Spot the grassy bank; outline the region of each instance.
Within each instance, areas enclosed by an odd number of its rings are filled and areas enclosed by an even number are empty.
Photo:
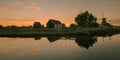
[[[94,28],[87,28],[83,27],[75,28],[69,28],[65,29],[67,28],[63,29],[0,29],[0,36],[3,37],[29,37],[44,36],[75,36],[73,35],[77,36],[75,35],[79,36],[94,35],[92,36],[99,35],[106,35],[119,34],[120,32],[120,26],[115,26],[113,27],[99,28],[98,27]]]

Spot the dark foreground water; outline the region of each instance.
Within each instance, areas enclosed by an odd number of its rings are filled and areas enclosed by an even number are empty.
[[[79,37],[53,37],[53,36],[37,38],[36,39],[32,38],[11,38],[1,37],[0,40],[0,60],[120,60],[120,34],[118,35],[114,35],[110,37]]]

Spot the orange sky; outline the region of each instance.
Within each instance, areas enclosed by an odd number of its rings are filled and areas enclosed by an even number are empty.
[[[94,15],[99,18],[103,17],[102,16],[102,13],[104,13],[104,16],[108,18],[108,22],[110,20],[112,21],[111,24],[120,25],[120,6],[119,8],[120,4],[120,0],[3,0],[1,1],[0,2],[0,24],[5,26],[8,25],[16,25],[20,26],[25,25],[25,26],[32,25],[34,21],[38,21],[42,24],[46,25],[47,21],[50,19],[54,19],[59,20],[63,23],[65,23],[68,27],[71,23],[75,23],[74,20],[74,19],[78,13],[83,12],[87,10]]]

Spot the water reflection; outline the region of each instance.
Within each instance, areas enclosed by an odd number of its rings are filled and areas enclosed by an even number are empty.
[[[33,37],[35,41],[37,40],[41,40],[41,38],[47,38],[47,39],[50,43],[55,42],[59,40],[71,40],[75,41],[78,46],[83,48],[90,49],[88,48],[93,47],[93,45],[97,42],[97,38],[99,37],[95,36],[63,36],[65,37],[59,36],[50,36],[44,37],[37,36]],[[103,34],[102,38],[103,36],[103,39],[102,39],[104,43],[104,38],[106,38],[107,36],[106,35],[104,36]],[[113,35],[108,36],[109,38],[109,40],[111,40],[111,36]],[[27,38],[28,38],[28,37],[27,36]],[[30,38],[31,38],[31,37],[30,36]]]
[[[89,49],[90,47],[94,47],[93,46],[97,41],[97,36],[64,36],[66,37],[58,36],[47,36],[46,39],[47,37],[48,41],[52,43],[53,42],[57,41],[58,40],[62,40],[60,39],[65,40],[74,40],[78,46],[84,48]],[[109,37],[109,40],[111,40],[112,35],[104,35],[100,37],[103,37],[103,41],[104,43],[104,38],[107,37]],[[42,38],[40,37],[34,37],[35,40],[40,40]]]
[[[60,37],[56,36],[48,36],[47,38],[49,42],[54,42],[58,40],[62,40],[60,39],[65,40],[74,40],[78,46],[88,49],[90,48],[88,47],[92,47],[94,43],[98,42],[97,41],[97,37],[85,36],[78,36],[68,37],[64,37],[62,38],[59,36]]]
[[[92,47],[94,43],[98,42],[97,41],[97,37],[86,37],[80,36],[82,37],[76,37],[75,42],[81,47],[85,47],[83,48],[89,49],[89,47]]]
[[[62,38],[60,37],[52,36],[48,36],[47,38],[49,42],[53,42],[58,40]]]
[[[39,36],[34,37],[35,40],[40,40],[42,38]]]
[[[103,59],[105,55],[107,58],[109,57],[111,58],[113,56],[117,56],[117,58],[119,58],[118,55],[119,56],[118,52],[120,52],[119,43],[120,41],[117,39],[120,39],[120,35],[116,35],[114,36],[104,36],[100,37],[94,36],[64,36],[66,37],[58,36],[54,36],[40,37],[24,38],[9,38],[3,37],[5,38],[1,37],[0,40],[0,60],[9,60],[9,56],[11,58],[15,58],[12,60],[18,60],[18,59],[22,60],[23,58],[29,60],[40,60],[38,59],[45,60],[57,60],[55,59],[60,60],[90,60],[88,59],[93,60],[97,60],[97,58],[101,59],[99,60],[105,60]],[[33,58],[39,58],[37,59],[31,59]],[[98,57],[103,57],[101,58]],[[109,60],[109,59],[105,59],[108,60]],[[114,60],[113,58],[112,60]],[[64,59],[61,59],[62,58]],[[95,59],[92,59],[93,58]]]

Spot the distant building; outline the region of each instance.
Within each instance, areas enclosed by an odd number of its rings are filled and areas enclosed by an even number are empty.
[[[65,25],[60,22],[60,21],[52,19],[51,19],[47,22],[47,28],[56,28],[57,29],[65,27],[62,25]]]

